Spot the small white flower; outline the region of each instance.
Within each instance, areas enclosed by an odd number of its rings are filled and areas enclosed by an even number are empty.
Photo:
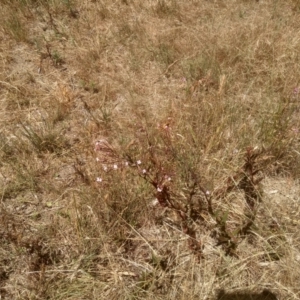
[[[138,160],[137,163],[137,165],[140,165],[142,163],[141,160]]]
[[[117,170],[118,169],[118,165],[116,164],[113,165],[114,170]]]
[[[98,177],[96,179],[97,182],[102,182],[102,178]]]
[[[146,169],[143,169],[142,172],[144,174],[148,173],[147,172]]]
[[[97,157],[96,160],[98,162],[101,160]]]
[[[128,167],[129,163],[127,161],[124,163],[126,167],[127,165]]]
[[[94,152],[95,151],[99,151],[101,147],[101,145],[100,141],[97,141],[95,144]]]
[[[151,201],[151,206],[153,206],[153,207],[159,204],[159,202],[157,198],[155,198],[155,199]]]
[[[106,171],[108,170],[108,167],[105,165],[103,165],[103,170]]]
[[[210,195],[210,191],[207,190],[206,193],[206,195]]]
[[[162,190],[159,186],[157,189],[158,192],[162,192]]]
[[[168,177],[167,180],[170,181],[171,181],[171,177]]]

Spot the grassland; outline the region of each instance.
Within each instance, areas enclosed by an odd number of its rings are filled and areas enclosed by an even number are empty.
[[[300,299],[300,196],[300,138],[300,0],[275,1],[269,0],[196,1],[170,0],[144,1],[138,0],[100,1],[54,0],[0,0],[0,285],[0,299],[183,299],[224,299]]]

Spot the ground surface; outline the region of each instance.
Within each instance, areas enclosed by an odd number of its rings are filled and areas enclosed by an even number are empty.
[[[300,6],[299,1],[174,1],[10,1],[0,0],[0,299],[234,299],[300,299],[300,185],[299,181],[300,21]]]

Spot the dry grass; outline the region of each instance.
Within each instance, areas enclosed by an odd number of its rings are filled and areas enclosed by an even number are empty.
[[[299,26],[300,4],[299,0],[277,1],[190,1],[160,0],[154,1],[0,0],[0,196],[0,299],[212,299],[300,299],[299,172],[300,30]]]

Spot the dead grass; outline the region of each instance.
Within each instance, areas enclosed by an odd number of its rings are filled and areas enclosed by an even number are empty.
[[[299,299],[300,261],[299,238],[299,102],[300,98],[299,41],[299,1],[175,1],[171,0],[147,1],[59,1],[1,0],[0,25],[0,204],[0,299]]]

